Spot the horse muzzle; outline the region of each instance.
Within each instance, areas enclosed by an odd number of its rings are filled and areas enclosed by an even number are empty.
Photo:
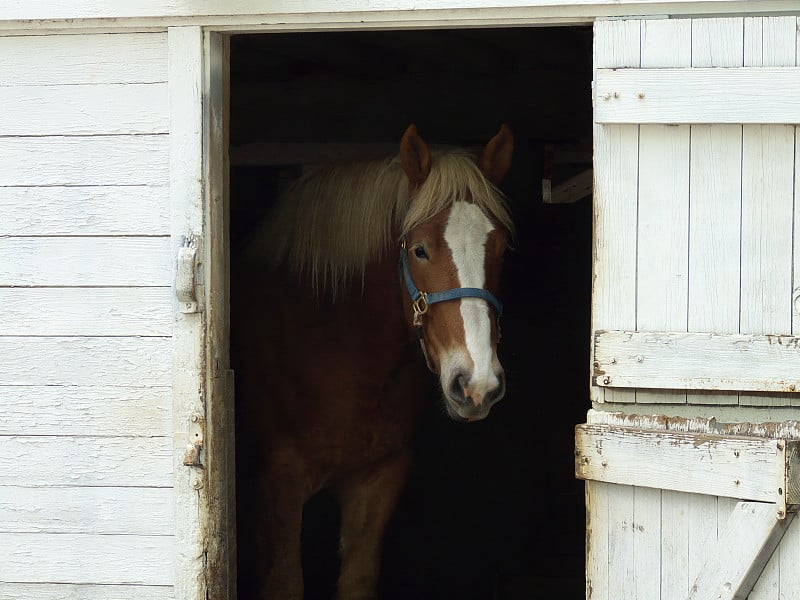
[[[478,421],[487,417],[493,405],[497,403],[505,394],[505,374],[501,371],[487,378],[476,379],[469,373],[462,371],[458,371],[449,376],[449,382],[442,382],[442,388],[444,392],[446,409],[450,417],[458,421]]]

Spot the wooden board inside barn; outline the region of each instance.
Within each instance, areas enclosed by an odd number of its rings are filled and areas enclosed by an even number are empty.
[[[564,204],[543,202],[543,191],[583,180],[591,166],[591,29],[566,27],[431,31],[258,34],[234,36],[231,41],[231,222],[231,245],[233,257],[283,185],[305,168],[335,156],[371,157],[395,152],[406,125],[414,122],[427,143],[480,147],[506,122],[515,134],[515,161],[503,188],[510,201],[518,233],[505,263],[503,337],[499,352],[508,377],[508,392],[486,421],[467,425],[449,421],[434,390],[415,439],[415,471],[386,537],[381,588],[384,599],[459,598],[463,600],[509,600],[537,597],[583,598],[584,590],[584,484],[573,479],[573,426],[583,421],[589,403],[587,371],[590,321],[592,213],[590,195]],[[304,533],[306,599],[332,598],[337,574],[337,514],[333,501],[322,494],[307,505]],[[240,575],[239,597],[251,597],[248,580]]]

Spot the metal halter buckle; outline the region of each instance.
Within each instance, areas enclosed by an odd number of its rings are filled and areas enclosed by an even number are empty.
[[[420,296],[412,303],[412,308],[414,313],[413,320],[413,324],[416,326],[421,326],[421,316],[425,314],[428,310],[427,294],[424,292],[420,292]]]

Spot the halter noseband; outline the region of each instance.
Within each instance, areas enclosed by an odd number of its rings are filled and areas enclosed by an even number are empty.
[[[428,307],[432,304],[464,298],[476,298],[483,299],[494,308],[499,319],[503,313],[503,305],[492,293],[485,289],[481,288],[462,287],[436,292],[424,292],[417,289],[411,276],[406,249],[406,240],[402,238],[400,256],[400,271],[411,299],[413,312],[413,323],[416,327],[421,328],[421,317],[427,312]]]

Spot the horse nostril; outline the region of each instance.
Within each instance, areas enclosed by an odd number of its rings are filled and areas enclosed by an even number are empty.
[[[465,374],[461,373],[452,378],[450,386],[450,394],[452,398],[460,403],[466,403],[465,389],[469,379]]]
[[[487,406],[490,406],[502,398],[505,393],[505,377],[501,374],[498,378],[498,385],[492,389],[487,391],[485,396],[484,401]]]

